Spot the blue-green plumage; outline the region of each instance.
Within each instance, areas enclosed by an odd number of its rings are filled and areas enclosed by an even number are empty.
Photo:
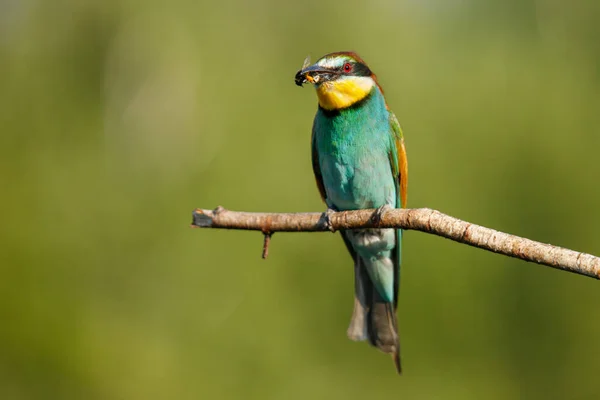
[[[386,204],[396,208],[397,196],[389,155],[394,144],[389,119],[389,113],[386,108],[384,99],[378,87],[374,86],[370,94],[358,104],[338,111],[329,111],[319,108],[314,122],[315,144],[324,184],[327,190],[328,200],[334,203],[338,209],[343,210],[362,208],[376,208]]]
[[[395,146],[394,135],[390,123],[390,114],[386,107],[383,95],[377,86],[373,86],[371,93],[359,103],[342,110],[329,111],[319,108],[314,123],[313,151],[316,151],[328,207],[337,210],[347,210],[371,208],[378,208],[385,205],[395,208],[400,206],[397,179],[395,179],[390,157]],[[391,252],[396,248],[396,237],[393,231],[385,230],[385,234],[375,242],[365,246],[363,236],[349,235],[348,239],[357,253],[366,261],[367,270],[380,295],[387,301],[394,302],[394,270],[389,268],[393,265],[384,261],[392,258]]]

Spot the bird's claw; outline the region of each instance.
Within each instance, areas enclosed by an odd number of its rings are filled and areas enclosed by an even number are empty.
[[[323,220],[323,224],[325,228],[334,233],[336,231],[332,224],[331,219],[332,215],[335,214],[336,211],[330,208],[328,208],[323,214],[322,218]]]
[[[392,208],[389,204],[384,204],[384,205],[376,209],[376,210],[373,214],[372,219],[374,223],[374,224],[379,225],[381,224],[383,216],[387,211],[393,210],[393,206]]]

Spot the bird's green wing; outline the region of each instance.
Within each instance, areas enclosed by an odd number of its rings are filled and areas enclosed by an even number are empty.
[[[397,196],[396,205],[397,208],[406,208],[407,196],[408,170],[406,152],[402,130],[395,115],[389,110],[391,131],[392,135],[389,156],[392,170],[396,181]],[[396,248],[394,256],[394,262],[396,269],[394,284],[394,310],[397,306],[400,278],[400,269],[402,254],[402,248],[401,244],[402,238],[402,229],[396,230]]]
[[[322,175],[320,169],[318,153],[316,145],[315,125],[313,125],[311,140],[312,165],[315,178],[322,200],[326,203],[326,192],[324,186]]]
[[[399,198],[400,202],[399,206],[403,208],[407,206],[408,166],[403,134],[399,123],[395,115],[390,110],[390,125],[393,136],[393,144],[390,153],[390,161],[394,175],[397,179],[399,191]]]

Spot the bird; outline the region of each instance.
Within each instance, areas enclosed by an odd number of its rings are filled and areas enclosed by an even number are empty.
[[[311,139],[312,167],[320,194],[327,207],[326,217],[328,224],[332,212],[363,209],[377,209],[375,217],[380,218],[389,209],[406,207],[408,175],[408,167],[403,133],[396,117],[389,108],[377,78],[363,59],[356,52],[344,51],[327,54],[311,65],[309,56],[295,76],[295,83],[300,87],[309,82],[316,90],[318,106],[313,123]],[[354,307],[347,335],[353,341],[368,340],[371,345],[392,356],[397,372],[401,375],[400,348],[396,311],[397,311],[400,276],[402,229],[354,229],[340,232],[354,263]]]

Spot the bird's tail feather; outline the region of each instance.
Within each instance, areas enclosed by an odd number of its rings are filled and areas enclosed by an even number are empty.
[[[365,267],[362,264],[360,257],[356,256],[354,268],[355,275],[355,285],[354,308],[347,334],[350,339],[354,341],[363,341],[368,339],[368,321],[373,290],[373,286],[371,282]]]
[[[371,344],[383,352],[392,355],[398,373],[401,373],[399,340],[396,315],[394,303],[383,300],[375,288],[359,255],[355,261],[355,294],[354,309],[349,327],[347,332],[348,336],[351,340],[359,341],[368,339]]]
[[[378,292],[373,290],[372,302],[367,325],[368,329],[368,337],[371,344],[384,352],[392,355],[398,373],[401,373],[401,368],[399,352],[399,339],[395,309],[393,303],[382,300]]]

